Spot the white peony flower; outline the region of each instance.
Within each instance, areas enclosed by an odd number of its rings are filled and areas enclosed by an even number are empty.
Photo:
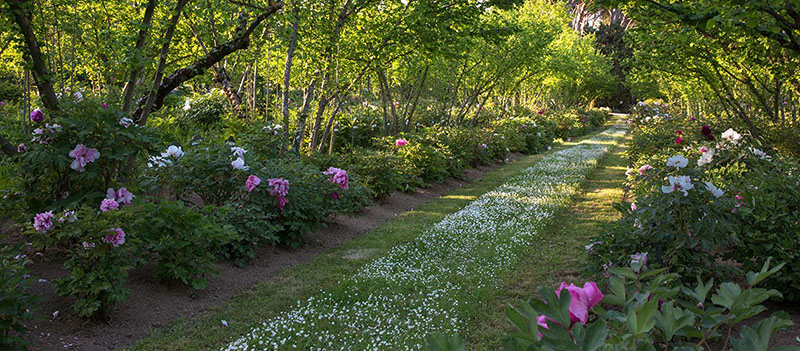
[[[693,185],[689,176],[669,176],[669,181],[670,185],[661,187],[663,193],[671,193],[676,190],[682,192],[686,197],[688,194],[688,190],[692,189]]]
[[[126,128],[130,127],[133,123],[133,120],[130,118],[124,117],[119,120],[119,124],[125,128]]]
[[[666,162],[667,167],[674,167],[679,169],[682,168],[686,167],[688,164],[688,159],[685,157],[681,155],[674,155],[676,156],[669,157]]]
[[[742,137],[742,136],[731,128],[730,128],[721,134],[722,138],[727,140],[733,143],[733,144],[737,144],[740,139],[741,141]]]
[[[708,150],[704,152],[698,160],[697,163],[698,166],[703,166],[712,162],[715,151],[713,150]]]
[[[710,182],[706,181],[704,183],[708,191],[717,198],[718,198],[724,195],[724,192],[720,189],[716,187]]]
[[[240,158],[242,158],[247,151],[248,150],[242,149],[244,148],[233,146],[235,147],[231,147],[231,152],[236,156]]]
[[[174,145],[170,145],[165,152],[160,155],[165,158],[168,157],[181,158],[184,154],[184,153],[181,147]]]
[[[753,153],[756,156],[762,159],[763,160],[771,160],[771,156],[770,156],[763,151],[757,148],[753,148],[751,147],[750,149]]]
[[[245,165],[245,161],[242,157],[238,157],[237,159],[231,162],[231,165],[234,169],[246,171],[249,170],[249,167]]]

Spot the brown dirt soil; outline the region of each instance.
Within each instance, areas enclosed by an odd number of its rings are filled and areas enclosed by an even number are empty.
[[[66,275],[60,260],[51,260],[35,255],[30,255],[36,263],[30,266],[33,279],[31,292],[43,297],[37,319],[30,323],[27,336],[33,344],[30,350],[110,350],[132,346],[138,339],[148,336],[153,329],[165,326],[177,318],[189,319],[211,307],[218,306],[261,281],[269,280],[285,268],[306,262],[343,242],[353,239],[367,233],[391,218],[437,198],[454,189],[470,183],[503,165],[499,163],[466,170],[462,180],[451,180],[409,193],[396,192],[384,201],[366,207],[358,217],[339,216],[327,227],[308,236],[301,248],[265,247],[257,250],[257,257],[242,268],[223,262],[217,265],[220,274],[210,279],[206,290],[197,291],[180,284],[166,284],[152,277],[153,266],[146,266],[131,272],[127,285],[132,291],[129,299],[119,304],[112,313],[112,319],[108,321],[84,321],[72,312],[71,307],[74,299],[57,296],[49,281]],[[511,153],[510,160],[516,160],[524,155]]]

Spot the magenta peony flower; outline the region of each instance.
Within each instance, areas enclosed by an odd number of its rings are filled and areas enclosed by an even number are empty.
[[[289,185],[289,181],[281,178],[272,178],[268,180],[268,185],[273,188],[269,190],[271,196],[279,196],[284,197],[288,195]]]
[[[286,197],[280,196],[278,196],[276,197],[277,201],[277,207],[282,210],[283,210],[285,205],[288,203],[288,199]]]
[[[537,114],[540,115],[544,114],[544,109],[542,109],[538,111]]]
[[[402,146],[407,145],[407,140],[406,140],[402,138],[396,140],[396,146],[398,147]]]
[[[675,141],[676,144],[678,144],[682,143],[683,139],[682,137],[677,137]]]
[[[30,120],[36,123],[42,122],[44,120],[44,116],[43,112],[39,109],[36,109],[32,111],[30,115]]]
[[[102,103],[103,108],[108,108],[108,104],[104,102],[103,105]]]
[[[638,208],[635,203],[631,203],[631,207],[630,205],[632,211],[636,211]]]
[[[338,168],[333,167],[329,167],[328,170],[323,172],[324,175],[330,176],[329,181],[339,185],[341,189],[346,190],[349,188],[349,177],[346,171]]]
[[[682,133],[682,131],[681,130],[677,130],[676,133],[676,135],[681,135]]]
[[[111,210],[115,210],[119,209],[119,203],[118,203],[113,199],[103,199],[100,206],[100,210],[103,212],[106,212]]]
[[[584,287],[580,288],[572,284],[567,285],[564,281],[555,293],[560,297],[560,293],[564,288],[569,292],[571,299],[569,309],[571,323],[579,322],[584,326],[588,320],[588,312],[605,297],[594,282],[589,282],[585,283]]]
[[[691,117],[690,118],[691,121],[695,121],[697,119],[693,116]]]
[[[0,101],[0,107],[3,107],[5,104],[3,101]]]
[[[106,242],[111,244],[115,247],[119,246],[125,243],[125,235],[124,231],[120,228],[110,228],[109,230],[113,233],[107,234],[104,238]]]
[[[334,191],[331,195],[332,199],[337,200],[341,198],[341,195]]]
[[[135,196],[131,193],[124,187],[120,187],[116,192],[113,188],[107,188],[107,194],[106,199],[110,199],[116,201],[120,205],[131,205],[132,200]]]
[[[38,231],[43,233],[48,231],[54,228],[53,220],[54,216],[51,210],[47,212],[40,213],[35,216],[33,225],[34,229]]]
[[[258,177],[254,175],[250,175],[246,181],[246,187],[248,192],[250,192],[261,183],[261,179]]]
[[[77,144],[75,148],[67,154],[75,160],[70,164],[70,168],[79,172],[83,172],[85,169],[84,167],[89,163],[94,162],[100,155],[99,151],[94,148],[89,148],[82,144]]]

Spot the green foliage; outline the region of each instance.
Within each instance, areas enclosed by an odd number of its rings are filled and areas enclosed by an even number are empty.
[[[199,126],[204,129],[212,128],[220,123],[227,112],[227,99],[221,90],[215,89],[205,94],[194,94],[186,98],[182,117],[188,126]]]
[[[416,167],[408,161],[398,156],[392,152],[366,149],[354,149],[351,153],[342,156],[344,168],[358,176],[366,187],[370,189],[376,199],[384,199],[395,191],[409,191],[423,185],[420,169]]]
[[[606,282],[607,291],[603,302],[609,309],[595,307],[596,318],[592,323],[571,325],[570,318],[572,311],[570,294],[556,294],[551,287],[539,287],[539,293],[543,300],[529,300],[516,307],[508,306],[506,316],[518,331],[507,334],[503,342],[503,351],[543,350],[566,351],[658,350],[710,350],[709,342],[719,343],[737,351],[765,351],[779,348],[769,348],[770,337],[777,331],[785,329],[793,324],[785,312],[776,312],[750,326],[742,326],[738,336],[731,332],[745,321],[767,310],[762,304],[769,299],[781,296],[778,291],[755,287],[762,281],[776,274],[783,264],[770,268],[769,258],[759,271],[747,273],[744,287],[732,282],[724,282],[715,287],[713,280],[705,282],[698,278],[696,285],[682,285],[677,282],[678,275],[673,273],[666,274],[665,269],[647,270],[642,262],[634,262],[628,267],[615,268]],[[448,341],[445,336],[435,335],[428,338],[431,350],[464,350],[463,344]],[[546,329],[536,322],[541,316],[545,316]],[[797,347],[785,347],[780,350],[797,350]]]
[[[105,108],[94,102],[88,101],[71,106],[61,117],[53,117],[45,111],[45,121],[37,126],[43,134],[34,134],[34,138],[37,142],[26,143],[28,151],[19,156],[20,180],[21,190],[29,212],[39,212],[45,209],[54,209],[74,207],[83,202],[97,202],[105,196],[106,189],[120,183],[129,173],[132,161],[138,157],[143,157],[155,150],[157,140],[153,130],[143,127],[131,126],[126,128],[119,122],[128,116],[112,107]],[[97,149],[101,155],[94,162],[88,163],[82,172],[69,168],[74,159],[68,155],[78,144]]]
[[[113,233],[111,228],[121,228],[125,231],[128,227],[120,224],[129,223],[135,218],[130,206],[118,210],[103,212],[84,206],[75,211],[79,219],[73,222],[64,222],[52,233],[37,233],[38,241],[52,246],[57,245],[67,248],[65,261],[63,267],[69,274],[65,277],[54,281],[57,295],[76,297],[73,309],[82,317],[94,317],[107,314],[114,305],[126,299],[130,293],[130,289],[124,287],[129,271],[146,260],[140,255],[138,249],[141,241],[129,231],[121,245],[116,246],[107,240],[106,236]]]
[[[163,201],[157,204],[149,203],[136,206],[137,220],[131,227],[142,244],[140,249],[143,255],[155,255],[158,261],[155,277],[167,280],[177,280],[198,290],[203,289],[207,286],[207,277],[215,275],[216,271],[212,265],[215,260],[214,250],[232,241],[238,240],[237,233],[228,225],[223,225],[217,217],[213,207],[207,207],[201,212],[194,208],[185,206],[182,202]]]
[[[25,266],[32,262],[22,252],[23,245],[3,246],[0,250],[0,348],[12,350],[26,350],[27,343],[24,338],[27,329],[24,323],[32,318],[32,312],[37,309],[36,303],[39,299],[28,292],[30,281],[27,268]]]

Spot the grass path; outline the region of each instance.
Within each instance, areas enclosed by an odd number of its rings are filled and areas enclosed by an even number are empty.
[[[617,147],[601,159],[598,166],[582,185],[580,193],[576,195],[574,203],[566,210],[556,215],[554,223],[546,228],[539,239],[524,256],[512,274],[507,276],[501,293],[492,301],[481,307],[480,317],[473,320],[471,325],[472,333],[467,334],[468,350],[499,350],[502,336],[507,332],[512,331],[512,327],[505,317],[505,309],[508,304],[515,305],[529,298],[536,296],[536,288],[543,285],[556,287],[561,281],[573,282],[582,285],[584,281],[578,270],[586,256],[583,247],[593,235],[599,232],[604,224],[619,219],[619,213],[611,206],[622,198],[626,167],[621,153],[627,149],[626,143],[631,138],[627,136],[619,140]]]
[[[196,350],[217,349],[227,344],[237,336],[246,334],[258,322],[284,314],[298,305],[297,301],[305,301],[322,290],[330,290],[336,287],[337,283],[352,276],[367,263],[385,255],[393,247],[410,242],[420,236],[428,228],[514,176],[546,156],[576,144],[580,139],[574,142],[557,145],[552,152],[541,155],[528,156],[486,175],[478,181],[410,212],[404,213],[380,226],[367,235],[349,242],[307,263],[286,270],[276,278],[258,285],[255,289],[242,294],[228,303],[204,314],[190,322],[178,321],[168,328],[155,331],[152,336],[137,343],[135,350]],[[229,327],[222,327],[221,320],[227,320]]]

